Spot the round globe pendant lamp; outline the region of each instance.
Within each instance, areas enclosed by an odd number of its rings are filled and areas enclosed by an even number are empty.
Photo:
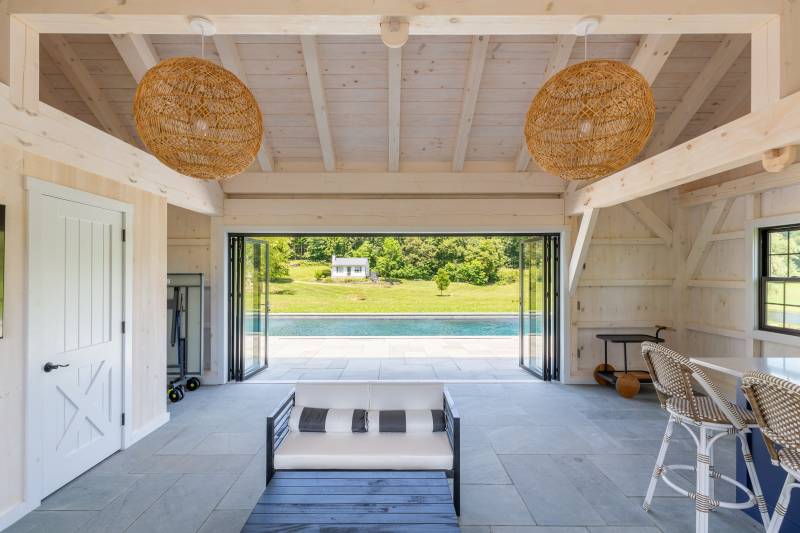
[[[545,83],[534,98],[528,110],[524,127],[525,140],[531,156],[543,170],[567,180],[587,180],[606,176],[622,168],[632,161],[644,147],[652,131],[655,118],[655,103],[649,83],[639,72],[621,61],[601,60],[584,60],[559,72]]]
[[[145,73],[136,89],[133,110],[136,128],[147,149],[164,164],[182,174],[200,179],[219,180],[241,173],[253,162],[260,148],[263,137],[263,125],[262,114],[252,93],[233,73],[203,58],[191,57],[176,57],[162,61]],[[213,26],[206,19],[193,19],[192,24],[204,36],[213,34]]]

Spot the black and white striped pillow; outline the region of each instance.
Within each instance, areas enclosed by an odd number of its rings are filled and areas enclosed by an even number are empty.
[[[445,431],[445,416],[443,410],[369,410],[368,415],[368,432],[393,433],[424,433]]]
[[[289,421],[289,427],[290,431],[307,432],[350,433],[362,433],[367,432],[367,417],[366,410],[360,409],[334,409],[294,406]]]

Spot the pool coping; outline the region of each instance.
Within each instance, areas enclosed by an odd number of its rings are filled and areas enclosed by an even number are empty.
[[[267,333],[268,338],[275,339],[343,339],[351,340],[370,339],[416,339],[420,340],[441,339],[501,339],[518,338],[520,335],[487,335],[469,336],[451,335],[453,336],[441,335],[413,336],[390,335],[368,336],[340,336],[336,335],[328,336],[283,335],[270,335]]]
[[[468,318],[473,317],[478,318],[497,317],[519,317],[519,313],[506,312],[504,313],[472,313],[468,312],[458,313],[292,313],[270,312],[268,316],[273,317],[299,318],[303,319],[308,318],[351,318],[374,319],[387,318],[385,319],[400,318],[462,318]]]

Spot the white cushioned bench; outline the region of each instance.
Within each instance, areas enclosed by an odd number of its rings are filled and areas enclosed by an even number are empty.
[[[303,382],[297,384],[294,390],[268,419],[267,484],[277,470],[428,470],[445,471],[454,478],[454,505],[459,513],[459,463],[460,419],[442,383],[384,383],[380,382],[334,383]],[[312,408],[339,409],[360,409],[371,411],[404,410],[445,410],[445,431],[408,433],[334,433],[293,431],[289,429],[289,419],[294,405]]]

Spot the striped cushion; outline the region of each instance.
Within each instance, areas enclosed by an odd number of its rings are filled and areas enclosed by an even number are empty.
[[[445,418],[443,410],[368,410],[368,431],[374,433],[425,433],[445,431]]]
[[[295,405],[289,418],[289,427],[290,431],[309,432],[348,433],[362,433],[367,431],[367,419],[366,410],[360,409],[332,409],[305,407]]]

